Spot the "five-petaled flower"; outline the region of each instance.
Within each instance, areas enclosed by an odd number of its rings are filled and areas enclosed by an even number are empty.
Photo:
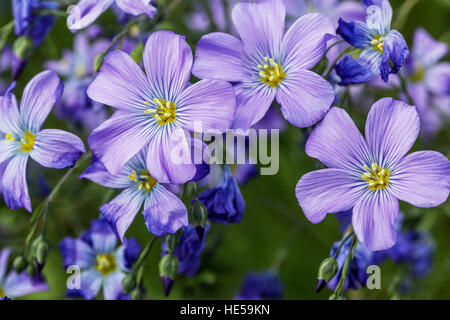
[[[79,267],[82,271],[80,275],[80,288],[72,289],[67,294],[71,296],[77,296],[80,294],[85,299],[90,300],[96,297],[103,286],[103,295],[106,300],[116,300],[129,298],[129,296],[123,294],[122,285],[122,281],[125,276],[125,272],[130,271],[132,264],[138,259],[140,252],[140,246],[138,242],[132,238],[128,239],[125,244],[116,248],[117,240],[116,236],[105,220],[101,219],[97,219],[92,221],[90,229],[82,234],[80,238],[64,238],[59,245],[63,258],[64,267],[75,266]]]
[[[314,223],[322,221],[328,213],[336,213],[353,208],[352,224],[359,241],[372,251],[386,249],[396,244],[396,233],[394,225],[399,213],[399,199],[418,207],[433,207],[439,205],[447,200],[450,188],[450,161],[440,153],[432,151],[421,151],[405,155],[413,145],[418,135],[420,126],[419,118],[416,108],[390,98],[384,98],[374,104],[368,115],[365,130],[365,140],[347,113],[341,108],[332,108],[321,122],[312,132],[306,144],[306,153],[310,156],[318,159],[329,168],[306,173],[299,181],[296,188],[297,199],[307,218]]]
[[[13,210],[24,208],[31,212],[31,206],[26,179],[26,168],[29,156],[44,167],[59,169],[73,166],[78,159],[85,151],[84,145],[80,138],[70,133],[56,129],[40,129],[43,123],[47,117],[56,101],[60,98],[63,92],[63,84],[55,73],[50,71],[44,71],[34,77],[25,88],[19,110],[15,96],[11,92],[15,86],[14,82],[4,96],[0,96],[0,167],[5,172],[0,172],[0,178],[2,174],[2,189],[5,202]],[[1,166],[5,162],[6,166]]]
[[[193,60],[192,52],[184,37],[169,31],[159,31],[152,34],[148,39],[143,56],[147,76],[129,55],[121,51],[114,51],[106,57],[99,73],[88,89],[88,96],[95,101],[114,107],[118,110],[112,117],[92,132],[88,141],[93,152],[111,173],[116,174],[126,162],[146,146],[149,146],[146,160],[149,173],[159,182],[180,184],[193,179],[196,175],[197,169],[192,158],[190,138],[186,136],[186,131],[194,131],[197,122],[205,130],[213,129],[218,132],[223,132],[230,127],[234,117],[236,100],[233,88],[228,82],[216,80],[202,80],[190,86],[189,81]]]
[[[196,60],[193,70],[194,75],[202,79],[221,79],[234,83],[237,96],[236,118],[232,127],[247,130],[263,118],[275,98],[281,105],[281,110],[285,118],[294,125],[300,127],[311,126],[323,118],[334,99],[333,89],[329,83],[317,74],[309,70],[317,64],[325,53],[327,41],[335,36],[334,28],[330,20],[322,14],[308,14],[301,17],[285,32],[285,8],[281,0],[265,0],[257,2],[244,2],[236,4],[232,11],[232,20],[242,40],[225,33],[213,33],[203,36],[197,45]]]
[[[403,37],[398,31],[390,29],[392,14],[392,8],[387,0],[362,0],[367,7],[367,12],[366,23],[358,21],[347,22],[342,19],[339,20],[339,25],[337,32],[346,41],[356,48],[362,49],[356,60],[350,55],[346,55],[335,67],[337,73],[341,79],[340,85],[366,82],[371,80],[381,74],[381,78],[387,83],[390,74],[398,72],[405,61],[409,53],[408,47]]]

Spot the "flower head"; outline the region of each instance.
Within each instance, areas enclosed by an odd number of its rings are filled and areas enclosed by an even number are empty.
[[[387,83],[390,74],[398,72],[409,54],[409,50],[403,37],[398,31],[390,29],[392,14],[392,8],[387,0],[362,0],[367,7],[367,14],[366,23],[358,21],[347,22],[342,19],[339,20],[339,26],[337,32],[346,41],[356,48],[361,50],[359,56],[355,59],[350,55],[345,56],[336,66],[336,71],[341,79],[340,85],[344,85],[369,81],[381,74],[381,78]]]
[[[245,278],[240,291],[237,295],[235,299],[240,300],[251,300],[274,299],[281,299],[283,295],[283,286],[278,274],[270,270],[269,271],[260,273],[254,272],[248,273]]]
[[[192,64],[192,51],[182,36],[168,31],[157,31],[148,38],[143,57],[146,76],[130,56],[121,51],[112,52],[106,57],[98,75],[88,89],[88,96],[95,101],[111,106],[118,109],[113,116],[94,131],[89,138],[89,146],[111,173],[117,174],[126,162],[146,146],[149,145],[146,161],[151,175],[158,181],[180,184],[195,178],[197,169],[192,158],[191,146],[201,149],[207,146],[200,143],[191,143],[191,138],[185,134],[194,130],[196,122],[201,124],[203,130],[213,129],[222,133],[229,128],[234,117],[235,105],[235,95],[232,86],[225,81],[211,80],[203,80],[192,85],[189,84]]]
[[[359,241],[371,250],[384,250],[396,244],[396,233],[394,225],[399,213],[399,199],[420,207],[435,207],[446,201],[450,190],[450,161],[442,154],[432,151],[421,151],[405,155],[416,140],[420,127],[418,114],[416,108],[390,98],[384,98],[375,103],[368,114],[365,130],[365,140],[346,112],[339,108],[332,108],[321,123],[312,132],[306,144],[306,153],[310,156],[318,159],[329,168],[310,172],[304,175],[297,184],[296,195],[299,203],[308,219],[315,224],[322,221],[328,213],[336,213],[352,209],[352,224]]]
[[[7,273],[8,261],[11,251],[9,248],[4,248],[6,249],[0,250],[0,300],[7,299],[15,298],[27,295],[32,293],[44,291],[48,290],[48,287],[41,275],[38,275],[34,277],[31,277],[25,272],[18,274],[14,271]]]
[[[113,174],[107,171],[105,167],[98,159],[94,159],[89,168],[85,171],[81,177],[89,179],[96,183],[106,187],[118,189],[125,189],[118,196],[108,203],[102,206],[100,210],[119,238],[123,240],[126,231],[131,224],[143,203],[144,205],[143,213],[147,229],[153,234],[157,236],[162,236],[166,234],[172,234],[182,227],[188,225],[187,209],[181,200],[174,194],[168,190],[150,174],[147,168],[146,163],[147,148],[145,148],[123,166],[118,174]]]
[[[69,292],[70,296],[79,293],[84,298],[89,300],[95,298],[103,286],[103,295],[106,300],[123,299],[122,281],[125,276],[125,272],[130,271],[132,265],[138,258],[140,251],[139,243],[133,239],[127,240],[125,244],[116,248],[117,240],[116,236],[106,221],[102,219],[92,221],[91,228],[80,236],[80,238],[64,238],[59,245],[63,258],[65,268],[73,265],[77,266],[82,270],[81,275],[81,288],[75,292]]]
[[[203,36],[197,46],[193,74],[202,79],[220,79],[234,83],[237,96],[236,118],[232,127],[246,130],[261,120],[274,100],[281,104],[281,110],[285,118],[295,126],[304,127],[311,126],[322,118],[330,106],[334,98],[332,86],[318,75],[308,70],[318,63],[325,52],[327,41],[335,35],[333,24],[323,14],[308,14],[300,18],[285,32],[285,8],[281,0],[265,0],[256,2],[241,2],[235,5],[232,11],[232,19],[241,39],[228,34],[218,32]]]
[[[76,135],[57,129],[40,129],[56,101],[60,98],[63,92],[63,84],[54,72],[44,71],[34,77],[25,88],[19,110],[15,96],[10,92],[14,89],[15,83],[8,89],[5,95],[0,97],[0,164],[7,163],[2,179],[2,185],[4,200],[9,207],[14,210],[21,208],[31,211],[31,205],[26,180],[26,168],[29,157],[45,167],[59,169],[73,166],[78,159],[85,150],[83,142]]]

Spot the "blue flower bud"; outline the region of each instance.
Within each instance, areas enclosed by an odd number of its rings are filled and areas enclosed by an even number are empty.
[[[334,258],[329,257],[322,261],[319,268],[318,275],[318,282],[316,290],[318,292],[336,275],[339,270],[339,266],[337,262]]]

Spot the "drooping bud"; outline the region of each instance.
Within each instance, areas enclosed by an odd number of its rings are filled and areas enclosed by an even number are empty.
[[[208,216],[208,213],[206,208],[201,201],[196,201],[192,207],[191,208],[189,214],[189,219],[191,224],[195,226],[200,226],[205,227],[206,225],[207,220]]]
[[[166,243],[169,253],[173,253],[176,249],[178,246],[180,242],[181,233],[181,229],[174,234],[170,234],[166,236]]]
[[[27,268],[27,262],[25,258],[21,255],[15,258],[13,262],[13,268],[15,271],[15,272],[19,274]]]
[[[17,38],[13,45],[13,51],[16,56],[21,60],[27,60],[31,55],[34,48],[33,42],[31,40],[28,36],[22,36],[18,38]]]
[[[174,282],[174,280],[170,278],[164,277],[163,275],[162,280],[163,290],[166,297],[168,297],[173,286]]]
[[[136,280],[134,275],[132,274],[127,274],[122,281],[122,288],[124,293],[127,294],[131,293],[136,287]]]
[[[141,300],[143,298],[144,294],[143,290],[138,287],[134,289],[130,294],[130,298],[133,300]]]
[[[37,266],[35,261],[31,261],[28,265],[26,269],[27,274],[31,277],[37,276],[36,275],[38,271]]]
[[[31,248],[32,250],[33,255],[36,259],[39,264],[44,265],[48,257],[48,255],[50,251],[50,245],[48,241],[43,237],[38,237],[33,243]]]
[[[316,290],[318,292],[320,292],[330,280],[332,280],[339,270],[339,266],[337,262],[334,258],[330,257],[322,261],[319,268],[318,275],[318,282]]]
[[[179,264],[178,260],[174,255],[170,254],[168,254],[161,258],[159,265],[159,269],[160,277],[165,277],[173,279],[175,279],[177,275],[178,271]]]

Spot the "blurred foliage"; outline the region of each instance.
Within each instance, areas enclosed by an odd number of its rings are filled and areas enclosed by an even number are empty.
[[[234,297],[246,272],[250,270],[263,271],[280,263],[279,258],[284,257],[280,269],[287,299],[327,299],[331,292],[326,289],[319,294],[315,293],[317,269],[321,261],[328,256],[332,244],[341,238],[337,221],[330,215],[320,224],[314,225],[307,220],[297,203],[294,192],[296,183],[303,174],[316,169],[316,161],[308,157],[302,148],[303,130],[290,126],[280,135],[280,169],[278,175],[258,177],[241,188],[248,206],[241,224],[227,226],[214,224],[211,230],[199,273],[194,278],[178,277],[170,298],[226,299]],[[60,299],[64,297],[67,275],[62,267],[62,258],[57,247],[61,239],[66,236],[76,237],[90,226],[90,220],[99,216],[99,206],[103,204],[108,190],[72,175],[63,187],[59,195],[50,208],[47,235],[52,245],[52,250],[44,272],[51,288],[48,292],[34,294],[27,297],[38,299]],[[430,231],[435,238],[437,249],[431,274],[426,278],[415,284],[415,289],[409,297],[415,299],[450,299],[450,203],[437,208],[418,209],[401,202],[401,208],[407,218],[420,221],[420,226]],[[423,27],[436,39],[450,43],[450,0],[419,0],[409,13],[400,30],[410,46],[414,30],[419,26]],[[64,49],[72,47],[73,36],[66,27],[64,19],[59,18],[50,35],[33,55],[24,72],[19,78],[16,93],[19,99],[25,84],[36,74],[43,70],[44,61],[60,58]],[[0,247],[10,246],[19,254],[31,225],[29,221],[30,215],[24,211],[12,212],[0,201]],[[184,23],[183,15],[192,8],[192,2],[183,0],[167,19],[158,25],[156,29],[169,29],[185,35],[193,49],[201,34],[191,32]],[[42,187],[37,184],[38,179],[47,181],[53,187],[65,172],[56,170],[43,169],[31,163],[28,168],[30,191],[34,209],[43,199]],[[347,293],[349,297],[360,299],[390,299],[388,287],[402,269],[390,263],[382,265],[382,290],[360,290]],[[146,266],[146,278],[147,298],[163,298],[162,288],[157,269],[160,252],[160,240],[153,249]],[[425,143],[419,141],[415,147],[433,149],[449,155],[450,131],[448,127],[434,141]],[[151,237],[145,227],[142,215],[138,215],[127,235],[136,237],[143,247]],[[357,106],[339,105],[347,107],[356,123],[363,128],[367,111],[373,101],[367,101]],[[0,0],[0,27],[12,20],[10,0]],[[108,30],[114,31],[120,28],[110,10],[97,21]],[[51,116],[45,126],[75,131],[66,123]],[[390,0],[394,10],[394,20],[405,0]],[[379,92],[379,96],[393,95],[392,92]],[[88,135],[78,132],[85,141]],[[363,92],[374,91],[366,86]],[[340,104],[346,104],[349,100],[343,100]],[[172,0],[160,1],[167,3]]]

